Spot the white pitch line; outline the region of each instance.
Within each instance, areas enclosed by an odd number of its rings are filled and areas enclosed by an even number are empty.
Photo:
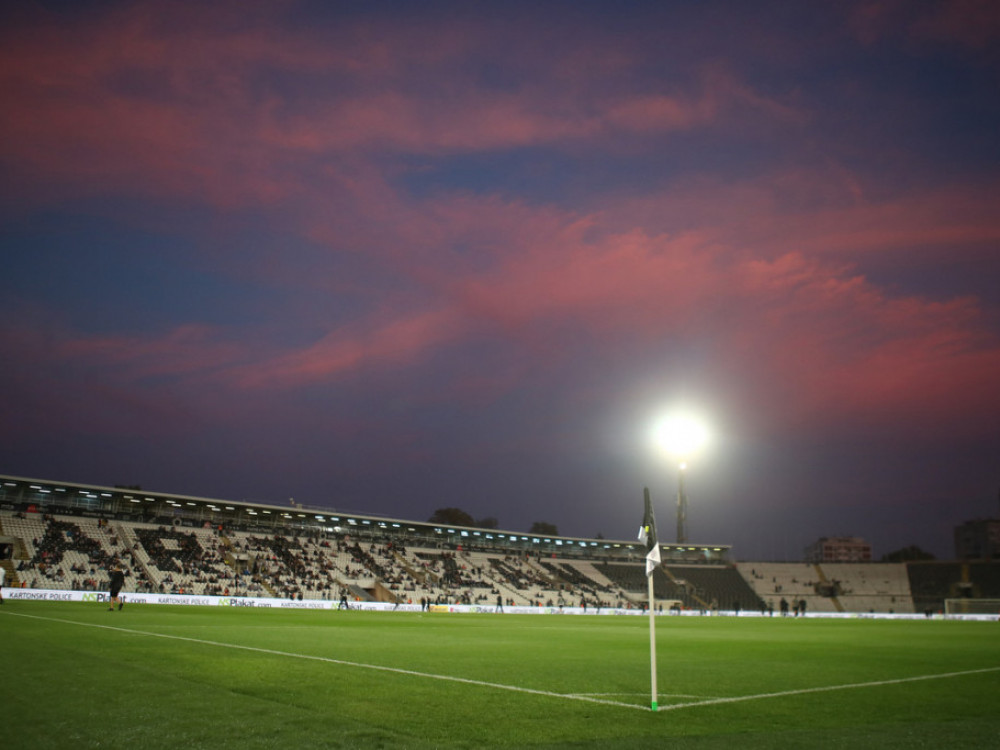
[[[3,610],[2,614],[46,621],[90,627],[125,633],[241,650],[300,659],[426,678],[556,698],[648,711],[646,706],[577,695],[567,694],[439,674],[422,672],[374,664],[363,663],[325,657],[208,640],[132,629],[102,624],[90,623],[11,612]]]
[[[570,695],[579,696],[648,696],[651,694],[648,692],[595,692],[573,693]],[[669,698],[683,698],[702,699],[706,700],[710,698],[703,695],[677,694],[671,693],[658,693],[658,699]]]
[[[950,678],[1000,671],[1000,667],[991,667],[947,673],[942,673],[860,683],[843,684],[741,696],[708,699],[694,702],[663,706],[658,707],[660,711],[676,710],[703,706],[724,704],[779,697],[783,697],[814,693],[891,685],[920,681]]]

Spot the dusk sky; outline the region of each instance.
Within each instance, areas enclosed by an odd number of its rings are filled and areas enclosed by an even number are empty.
[[[566,535],[633,539],[642,518],[642,487],[650,486],[662,541],[673,541],[676,466],[651,445],[649,427],[668,408],[696,409],[711,425],[712,441],[688,468],[690,541],[732,544],[738,559],[796,559],[819,536],[859,535],[873,542],[875,557],[911,544],[950,558],[955,524],[1000,514],[1000,8],[993,0],[832,2],[280,2],[18,2],[0,10],[0,258],[0,473],[263,503],[298,503],[418,520],[451,505],[515,531],[546,520]]]

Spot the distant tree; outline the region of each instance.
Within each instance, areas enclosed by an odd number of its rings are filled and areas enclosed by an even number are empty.
[[[450,507],[436,509],[427,522],[470,527],[475,527],[476,522],[472,516],[465,511],[458,508]]]
[[[530,529],[528,533],[547,535],[558,535],[558,531],[556,525],[547,522],[535,521]]]
[[[911,545],[904,548],[889,553],[882,556],[881,562],[903,562],[927,560],[934,560],[936,556],[923,550],[918,545]]]
[[[600,532],[598,532],[595,536],[596,537],[593,538],[602,540],[605,538],[603,534]]]
[[[120,485],[116,484],[113,488],[120,489],[130,490],[137,491],[141,491],[142,487],[138,484],[132,485]]]
[[[486,529],[498,529],[498,520],[493,517],[487,517],[487,518],[476,520],[474,525],[479,528]]]

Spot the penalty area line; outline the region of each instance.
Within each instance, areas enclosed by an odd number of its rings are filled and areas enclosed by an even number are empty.
[[[425,678],[554,698],[625,708],[649,711],[647,706],[604,699],[582,695],[568,694],[440,674],[423,672],[387,666],[264,648],[140,630],[110,625],[91,623],[4,611],[6,615],[100,629],[130,634],[239,650],[269,655],[286,657],[417,677]]]

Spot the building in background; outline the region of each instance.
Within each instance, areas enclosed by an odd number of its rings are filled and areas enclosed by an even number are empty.
[[[852,562],[870,562],[872,558],[871,544],[859,537],[823,537],[805,549],[805,561],[817,563]]]
[[[1000,519],[976,519],[963,523],[955,528],[954,533],[955,555],[957,559],[966,560],[993,560],[1000,559]]]

